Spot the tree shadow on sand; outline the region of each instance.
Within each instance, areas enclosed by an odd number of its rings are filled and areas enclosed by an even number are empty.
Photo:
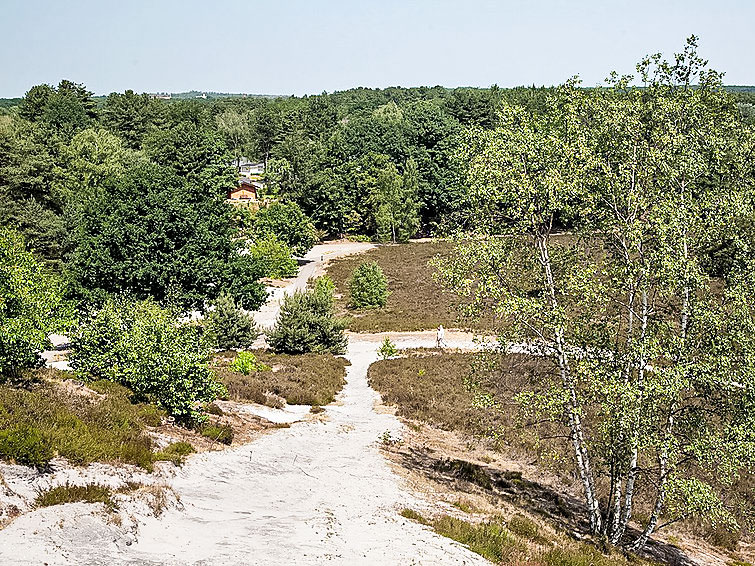
[[[585,507],[579,499],[560,493],[549,487],[525,478],[521,472],[504,470],[463,460],[436,456],[428,449],[409,448],[398,451],[402,466],[420,472],[434,481],[468,492],[472,488],[490,496],[498,497],[548,521],[559,529],[579,540],[589,539],[589,523],[583,519],[586,515]],[[651,539],[647,545],[641,556],[646,559],[672,566],[698,566],[678,548]],[[627,540],[632,540],[640,534],[635,530],[628,530]]]

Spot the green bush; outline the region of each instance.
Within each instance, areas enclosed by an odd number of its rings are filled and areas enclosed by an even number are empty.
[[[259,240],[273,235],[290,247],[294,254],[302,256],[313,247],[317,240],[316,230],[310,219],[305,215],[297,204],[292,202],[275,202],[268,207],[262,209],[255,214],[253,221],[252,233],[255,240]]]
[[[291,248],[274,234],[266,234],[253,243],[249,248],[249,252],[253,259],[259,263],[263,268],[263,276],[276,279],[296,276],[298,272],[298,263],[293,257]]]
[[[384,360],[390,358],[394,357],[398,355],[398,350],[395,344],[386,336],[377,352],[380,358]]]
[[[345,353],[347,342],[344,331],[345,323],[334,316],[334,285],[330,279],[323,277],[315,281],[314,288],[303,291],[298,291],[286,297],[280,311],[275,327],[268,335],[268,342],[274,351],[292,354],[299,354],[312,352],[319,353],[331,352],[337,354]]]
[[[44,272],[43,265],[29,252],[25,250],[23,239],[16,233],[6,228],[0,228],[0,377],[17,377],[22,369],[33,367],[39,363],[39,352],[48,345],[48,334],[62,326],[63,320],[61,314],[62,298],[60,282]]]
[[[190,324],[179,323],[173,313],[161,307],[151,300],[133,301],[109,299],[102,308],[87,318],[78,328],[72,338],[71,364],[78,376],[88,380],[105,379],[119,383],[132,390],[136,401],[145,401],[155,404],[181,420],[204,419],[201,403],[212,401],[226,392],[224,386],[216,380],[208,365],[211,349],[202,335],[201,328]]]
[[[42,469],[46,468],[53,455],[49,443],[37,428],[28,424],[22,423],[5,430],[0,430],[0,458],[13,461],[17,463]]]
[[[201,427],[199,431],[201,435],[214,441],[229,445],[231,444],[234,437],[233,429],[230,425],[214,423],[216,424],[206,424]]]
[[[186,457],[187,456],[195,452],[194,446],[187,442],[176,442],[169,445],[161,451],[156,453],[154,457],[155,461],[169,461],[177,465],[182,465]]]
[[[254,372],[268,371],[272,368],[266,364],[259,362],[254,354],[250,352],[239,352],[236,357],[229,366],[232,370],[245,375],[248,375]]]
[[[250,347],[260,333],[252,316],[241,310],[230,295],[223,293],[215,303],[215,309],[207,315],[205,325],[208,337],[213,346],[223,350]]]
[[[349,290],[351,297],[350,306],[354,308],[377,308],[385,306],[389,294],[388,289],[387,280],[380,266],[375,262],[366,262],[361,264],[354,270],[348,283]]]

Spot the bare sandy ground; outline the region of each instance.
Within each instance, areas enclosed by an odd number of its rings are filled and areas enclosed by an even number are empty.
[[[286,428],[276,430],[247,445],[223,451],[197,454],[165,482],[179,499],[157,518],[143,505],[125,504],[116,515],[106,513],[102,505],[72,504],[41,509],[24,514],[0,532],[0,564],[7,565],[253,565],[332,564],[420,565],[490,564],[485,560],[458,544],[398,515],[402,507],[422,508],[427,505],[391,468],[379,449],[382,436],[401,437],[403,427],[395,416],[373,410],[380,397],[367,385],[367,368],[377,358],[376,349],[384,335],[349,335],[347,384],[335,403],[318,415],[310,415]],[[314,255],[290,289],[301,288],[312,275],[316,275],[331,248],[313,250]],[[400,347],[434,347],[434,332],[391,335]],[[447,332],[448,347],[475,347],[470,335]],[[258,316],[260,325],[274,320],[277,310],[274,306]],[[339,254],[366,249],[364,244],[344,244]]]

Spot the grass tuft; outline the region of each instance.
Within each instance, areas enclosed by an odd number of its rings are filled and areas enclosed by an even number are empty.
[[[157,461],[169,461],[178,466],[183,464],[187,456],[195,452],[194,446],[187,442],[176,442],[169,445],[160,452],[155,453],[154,458]]]
[[[201,435],[214,441],[224,444],[229,445],[233,442],[234,434],[233,428],[229,424],[211,423],[200,425],[199,431]]]
[[[44,507],[68,503],[80,502],[97,503],[103,503],[111,510],[115,509],[115,504],[112,498],[112,492],[110,488],[99,484],[77,485],[67,483],[64,485],[59,486],[43,491],[39,492],[35,500],[36,507]]]

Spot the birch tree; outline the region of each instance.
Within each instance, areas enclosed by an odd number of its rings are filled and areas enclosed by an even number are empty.
[[[533,353],[553,359],[553,378],[536,391],[522,391],[517,397],[526,415],[563,424],[584,496],[586,514],[593,534],[639,551],[657,528],[693,515],[734,528],[734,520],[716,492],[755,463],[755,315],[749,301],[754,277],[749,265],[722,284],[705,273],[705,247],[721,226],[749,213],[753,182],[746,165],[752,157],[753,137],[737,119],[733,105],[720,87],[720,77],[697,56],[694,36],[671,64],[658,56],[648,57],[637,66],[644,88],[630,88],[631,77],[613,76],[607,89],[586,93],[570,83],[560,88],[541,117],[516,107],[504,108],[498,129],[478,133],[469,141],[469,187],[481,235],[459,246],[453,258],[439,263],[441,278],[467,299],[468,315],[492,308],[500,321],[500,343],[526,345]],[[626,535],[640,496],[649,513],[635,537]],[[574,233],[558,237],[553,230],[560,221],[575,225]]]

